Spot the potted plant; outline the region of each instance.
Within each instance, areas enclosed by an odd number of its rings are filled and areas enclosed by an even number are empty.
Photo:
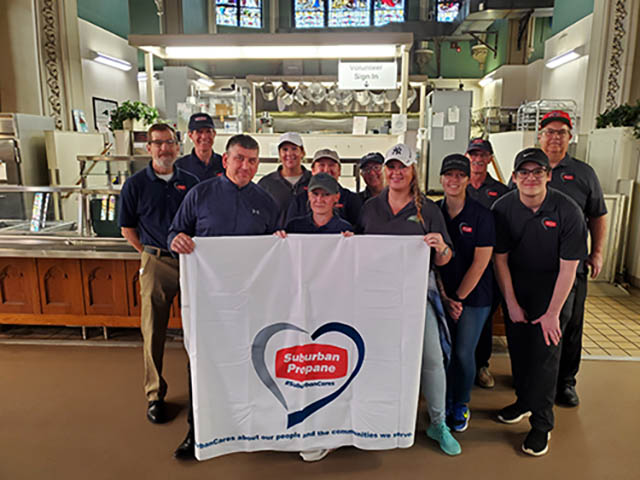
[[[109,114],[110,120],[108,126],[114,135],[116,155],[129,155],[131,152],[131,132],[134,128],[134,122],[140,122],[141,126],[138,128],[144,129],[146,125],[154,123],[158,118],[158,112],[156,108],[151,107],[140,101],[125,101],[118,107],[110,111],[105,111],[104,114]]]
[[[640,139],[640,101],[639,99],[635,105],[624,104],[606,111],[598,116],[596,120],[596,128],[619,127],[633,127],[633,135],[638,139]]]

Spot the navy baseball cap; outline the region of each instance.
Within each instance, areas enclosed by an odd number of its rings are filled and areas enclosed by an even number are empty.
[[[329,174],[324,172],[320,172],[312,176],[309,182],[308,187],[308,191],[312,192],[314,189],[321,188],[330,194],[335,194],[339,193],[339,185],[337,181]]]
[[[191,115],[188,126],[188,130],[191,131],[197,130],[201,128],[211,128],[215,130],[215,127],[212,119],[210,115],[206,113],[197,113],[192,115]]]
[[[538,148],[527,148],[518,153],[515,159],[514,166],[514,171],[519,170],[522,165],[526,163],[531,162],[535,163],[550,170],[550,163],[548,158],[544,151]]]
[[[466,153],[468,153],[474,150],[479,150],[487,152],[493,155],[493,149],[491,143],[487,140],[480,138],[473,138],[470,142],[467,148]]]
[[[384,157],[382,153],[376,152],[372,152],[363,156],[359,161],[359,166],[360,168],[364,167],[367,163],[372,162],[377,163],[381,165],[384,163]]]
[[[440,174],[441,175],[451,170],[459,170],[463,172],[466,176],[470,176],[470,164],[469,159],[465,156],[461,154],[450,154],[443,159]]]

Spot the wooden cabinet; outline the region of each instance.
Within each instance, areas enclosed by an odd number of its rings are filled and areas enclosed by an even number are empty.
[[[127,260],[125,263],[125,277],[128,301],[128,316],[139,317],[141,312],[140,285],[140,261],[136,260]]]
[[[41,310],[43,314],[69,314],[84,315],[83,294],[80,261],[76,259],[44,258],[37,259],[38,282],[41,304]]]
[[[6,313],[37,314],[41,312],[39,290],[37,287],[37,271],[35,259],[29,258],[0,258],[0,313]]]
[[[86,259],[81,261],[82,279],[84,294],[84,307],[87,315],[115,315],[128,316],[128,298],[125,280],[125,263],[121,260],[92,260]]]

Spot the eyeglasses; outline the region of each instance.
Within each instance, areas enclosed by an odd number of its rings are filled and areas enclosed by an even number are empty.
[[[562,138],[566,137],[566,136],[570,135],[570,131],[566,129],[561,129],[557,130],[551,129],[545,129],[541,131],[541,134],[547,137],[558,136]]]
[[[171,146],[178,144],[177,140],[170,139],[172,140],[152,140],[148,142],[148,143],[157,147],[161,147],[164,144]]]
[[[533,175],[533,177],[539,179],[546,175],[548,169],[541,167],[529,170],[530,169],[520,169],[516,170],[516,174],[519,179],[524,179],[530,175]]]
[[[362,173],[380,173],[382,170],[382,166],[377,164],[375,165],[370,165],[363,168],[361,170]]]

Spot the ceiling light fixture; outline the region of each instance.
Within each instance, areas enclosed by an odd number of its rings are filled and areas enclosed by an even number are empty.
[[[581,57],[581,54],[575,49],[569,51],[557,56],[547,60],[545,64],[547,68],[554,69],[560,66],[568,63]]]
[[[490,84],[496,80],[496,79],[492,77],[494,76],[495,72],[491,72],[490,74],[486,75],[478,82],[479,86],[484,87]]]
[[[215,82],[212,80],[208,78],[201,77],[196,80],[196,83],[200,86],[205,88],[208,89],[214,86]]]
[[[124,71],[130,71],[133,65],[129,62],[97,51],[93,52],[94,56],[93,61]]]

